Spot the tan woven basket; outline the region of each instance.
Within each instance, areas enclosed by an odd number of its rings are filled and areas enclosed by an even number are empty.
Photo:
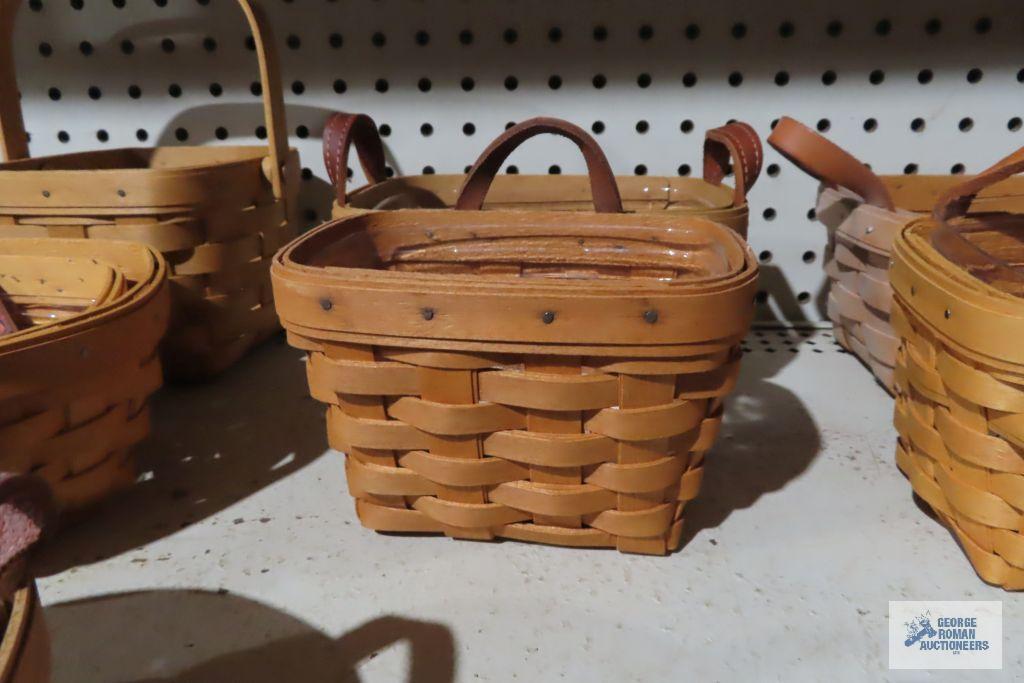
[[[172,326],[163,350],[166,370],[174,378],[195,379],[210,376],[231,365],[255,344],[279,329],[272,306],[268,267],[273,253],[295,235],[293,214],[299,183],[298,154],[288,149],[279,73],[270,31],[258,7],[247,0],[239,0],[252,31],[259,60],[269,147],[170,147],[151,149],[123,149],[30,159],[15,77],[11,38],[19,0],[1,0],[0,9],[0,121],[0,149],[8,163],[0,164],[0,237],[62,237],[135,240],[164,253],[170,267],[173,296]]]
[[[130,448],[150,432],[147,399],[162,383],[157,346],[167,327],[169,308],[166,263],[153,249],[136,243],[102,240],[25,239],[0,239],[0,300],[17,329],[0,337],[0,471],[36,472],[49,482],[62,509],[77,508],[96,501],[135,480]]]
[[[630,212],[669,212],[704,217],[729,226],[746,238],[749,209],[746,198],[760,174],[764,156],[760,139],[752,127],[742,122],[734,122],[708,131],[704,140],[704,178],[639,176],[618,177],[617,181],[624,209]],[[323,135],[325,165],[337,191],[332,213],[334,218],[343,218],[366,209],[441,208],[453,206],[465,179],[464,175],[422,175],[387,178],[383,146],[376,125],[368,116],[359,114],[337,113],[328,118]],[[589,180],[585,175],[496,175],[485,207],[492,209],[559,210],[592,211]],[[353,144],[370,184],[349,193],[346,189],[349,153]],[[723,180],[731,169],[735,171],[735,189],[722,185]],[[500,166],[513,149],[507,149],[492,158]],[[501,145],[502,135],[492,146]]]
[[[455,538],[490,539],[498,537],[571,546],[611,546],[627,552],[663,554],[680,544],[683,506],[698,494],[704,458],[721,420],[723,399],[735,383],[740,357],[738,345],[750,325],[757,274],[756,259],[736,232],[705,219],[669,213],[623,214],[612,171],[593,139],[577,127],[551,119],[523,123],[508,131],[515,142],[542,131],[573,138],[587,158],[598,213],[537,211],[479,211],[490,180],[491,157],[483,156],[468,176],[456,210],[368,212],[331,222],[293,242],[277,255],[272,272],[278,309],[293,344],[310,352],[308,371],[312,396],[328,405],[328,429],[331,446],[347,453],[347,481],[363,525],[380,531],[443,532]]]
[[[34,580],[15,593],[0,644],[0,683],[48,683],[50,679],[50,640]]]
[[[830,282],[827,311],[838,342],[868,366],[882,385],[891,393],[895,390],[893,377],[898,340],[890,321],[892,295],[888,274],[893,242],[907,223],[928,213],[941,193],[963,181],[963,176],[876,175],[863,163],[825,138],[794,120],[782,117],[768,139],[769,144],[822,184],[817,199],[816,216],[828,229],[829,241],[824,265]],[[1016,181],[1008,188],[1011,196],[988,194],[979,200],[979,210],[1024,208],[1024,182]]]
[[[943,195],[936,206],[934,219],[919,219],[902,230],[896,241],[891,278],[895,293],[893,324],[901,338],[896,375],[897,394],[895,420],[899,436],[896,460],[918,494],[954,533],[982,579],[1009,589],[1024,589],[1024,348],[1020,342],[1024,327],[1024,213],[978,213],[962,218],[971,200],[980,191],[1024,169],[1024,150]]]

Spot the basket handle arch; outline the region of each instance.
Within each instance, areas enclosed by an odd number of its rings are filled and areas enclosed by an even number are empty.
[[[349,154],[352,146],[354,145],[364,173],[372,184],[382,183],[388,178],[383,144],[376,123],[369,115],[343,112],[336,112],[327,119],[322,136],[324,162],[329,177],[336,190],[338,205],[344,207],[347,202],[346,186]]]
[[[267,171],[276,199],[282,199],[284,195],[283,164],[288,155],[287,132],[279,66],[272,33],[265,15],[258,3],[251,0],[236,0],[244,14],[253,36],[259,67],[271,167]],[[29,158],[28,138],[21,106],[14,56],[13,39],[16,15],[24,0],[0,0],[0,156],[4,162]]]
[[[977,195],[984,190],[1019,173],[1024,172],[1024,146],[981,172],[946,190],[939,196],[933,209],[933,217],[939,221],[945,221],[966,215]]]
[[[525,141],[540,134],[552,134],[567,138],[576,144],[582,153],[586,162],[595,209],[599,213],[621,213],[623,209],[620,195],[615,177],[607,158],[594,138],[576,125],[560,119],[548,117],[536,117],[522,122],[505,130],[482,153],[468,173],[459,193],[454,208],[458,210],[481,210],[487,193],[497,173],[508,156]]]
[[[703,167],[703,176],[705,181],[713,185],[721,185],[726,175],[731,159],[735,180],[733,206],[740,206],[746,203],[746,198],[758,179],[762,168],[764,155],[760,138],[751,125],[740,121],[732,121],[720,127],[710,129],[705,133]]]
[[[878,176],[862,162],[843,149],[801,123],[789,117],[781,117],[767,140],[778,152],[806,173],[828,186],[846,188],[861,197],[866,203],[891,211],[895,210],[895,204],[888,189]]]

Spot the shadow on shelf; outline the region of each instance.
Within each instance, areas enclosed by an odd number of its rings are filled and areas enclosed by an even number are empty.
[[[53,682],[130,681],[137,683],[209,683],[231,681],[258,683],[297,681],[304,683],[358,683],[363,665],[381,674],[376,678],[424,683],[449,683],[454,680],[456,667],[455,639],[447,626],[386,614],[334,639],[294,616],[241,596],[219,592],[171,590],[119,594],[49,606],[44,612],[53,640]],[[403,643],[408,645],[407,664],[397,666],[391,657],[373,664],[368,663],[390,647]],[[398,672],[407,672],[403,680]]]
[[[308,396],[302,353],[287,346],[282,335],[277,335],[214,381],[201,385],[164,387],[152,400],[152,435],[135,449],[141,480],[122,494],[85,513],[61,530],[60,543],[51,543],[39,554],[36,571],[44,575],[112,556],[171,534],[223,509],[305,466],[328,450],[321,406]],[[338,487],[342,486],[342,467],[338,467]]]
[[[697,498],[686,507],[683,548],[704,530],[718,527],[735,511],[750,508],[764,495],[780,490],[803,473],[822,449],[821,435],[809,410],[794,393],[771,380],[801,353],[791,351],[799,346],[806,332],[790,331],[791,343],[754,348],[746,353],[736,390],[726,400],[725,418],[716,444],[707,455],[701,490]],[[775,278],[774,291],[789,291],[789,285],[775,267],[762,267],[762,277]]]

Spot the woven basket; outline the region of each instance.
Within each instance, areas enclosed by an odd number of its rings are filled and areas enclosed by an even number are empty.
[[[102,240],[25,239],[0,239],[0,299],[18,329],[0,337],[0,471],[36,472],[49,482],[62,509],[77,508],[96,501],[135,479],[129,448],[149,433],[148,397],[162,382],[157,346],[167,327],[169,308],[165,261],[153,250],[137,243]]]
[[[962,218],[975,194],[1024,169],[1024,153],[1019,153],[944,194],[936,205],[935,219],[921,219],[908,225],[896,239],[891,277],[895,293],[893,324],[901,338],[896,375],[897,393],[895,422],[899,436],[896,460],[916,491],[954,533],[982,579],[1009,589],[1024,589],[1024,349],[1019,342],[1024,328],[1024,213],[975,213]]]
[[[11,38],[18,0],[5,0],[0,3],[0,147],[7,163],[0,165],[0,237],[65,237],[140,241],[163,253],[170,267],[174,306],[170,333],[164,345],[164,365],[170,376],[180,379],[201,379],[227,368],[255,344],[279,329],[272,306],[268,267],[273,253],[295,235],[293,215],[299,182],[298,154],[288,149],[279,74],[271,34],[257,6],[246,0],[238,0],[251,27],[259,60],[269,147],[170,147],[151,149],[123,149],[30,159],[15,77]]]
[[[893,242],[907,224],[929,212],[940,194],[963,181],[963,176],[934,176],[912,175],[878,176],[859,160],[818,134],[794,120],[782,117],[768,139],[768,143],[799,167],[822,183],[817,197],[816,216],[828,229],[829,244],[826,251],[825,270],[830,282],[827,311],[833,323],[836,340],[868,366],[882,385],[892,394],[898,340],[890,321],[892,294],[888,274]],[[979,199],[978,210],[1024,208],[1024,180],[1011,182],[1010,197],[989,194]]]
[[[50,679],[50,640],[35,584],[32,580],[14,595],[0,645],[0,683],[47,683]]]
[[[760,139],[752,127],[739,121],[707,131],[704,146],[704,178],[637,176],[618,177],[617,181],[624,209],[631,212],[669,212],[703,217],[727,225],[746,238],[749,210],[746,197],[760,174],[763,158]],[[424,175],[387,178],[383,147],[376,125],[367,115],[336,113],[327,120],[323,136],[325,165],[337,191],[332,213],[334,218],[342,218],[367,209],[440,208],[453,206],[465,179],[464,175]],[[495,177],[488,196],[487,209],[505,209],[591,211],[592,207],[589,180],[585,175],[508,175]],[[353,144],[370,184],[351,192],[346,191],[349,152]],[[736,187],[731,188],[721,183],[731,168],[735,170]],[[510,148],[492,158],[499,166],[511,152]],[[505,142],[504,134],[491,145],[492,149]]]
[[[498,537],[571,546],[607,546],[630,552],[662,554],[679,546],[684,504],[698,494],[704,458],[721,420],[723,398],[734,386],[740,358],[738,344],[751,324],[757,260],[735,232],[705,219],[668,213],[623,214],[613,174],[595,142],[583,131],[561,121],[524,123],[508,131],[514,143],[542,131],[566,135],[585,151],[598,212],[479,211],[491,176],[489,157],[482,157],[467,178],[457,209],[368,212],[331,222],[293,242],[276,256],[272,272],[278,309],[293,345],[310,351],[308,367],[311,395],[328,405],[329,442],[345,453],[349,487],[363,525],[380,531],[441,532],[456,538],[491,539]]]

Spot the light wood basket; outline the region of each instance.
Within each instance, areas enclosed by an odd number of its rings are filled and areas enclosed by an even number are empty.
[[[705,137],[703,178],[645,176],[621,176],[616,178],[624,210],[628,212],[663,212],[707,218],[730,227],[746,238],[749,210],[747,196],[757,180],[762,169],[763,151],[759,137],[752,127],[742,122],[734,122],[708,131]],[[333,218],[341,218],[366,210],[391,210],[403,208],[442,208],[454,206],[466,176],[455,174],[429,174],[388,178],[382,141],[374,121],[365,115],[339,112],[329,117],[324,132],[324,161],[337,192],[332,211]],[[485,208],[503,210],[529,210],[592,211],[590,181],[586,175],[495,175]],[[346,188],[349,154],[353,145],[370,184],[349,192]],[[724,185],[723,179],[733,171],[735,188]]]
[[[834,326],[834,336],[842,346],[860,359],[891,394],[894,390],[894,370],[899,340],[891,325],[892,293],[888,274],[894,240],[909,223],[929,213],[940,195],[963,181],[964,177],[955,175],[876,175],[863,163],[825,138],[792,119],[783,116],[768,139],[769,143],[803,170],[821,182],[815,212],[817,219],[828,229],[828,243],[825,253],[825,270],[830,283],[826,311]],[[1014,180],[1005,188],[1007,192],[988,192],[979,199],[977,210],[1003,210],[1024,209],[1024,181]]]
[[[552,131],[574,139],[587,156],[598,212],[479,211],[490,180],[485,156],[470,173],[456,210],[406,210],[364,213],[333,221],[296,240],[277,255],[272,271],[279,313],[293,345],[309,351],[308,372],[311,394],[325,404],[331,446],[345,452],[348,483],[362,524],[377,531],[440,532],[456,538],[483,539],[505,538],[570,546],[614,547],[627,552],[662,554],[679,547],[685,504],[698,495],[706,451],[711,447],[721,420],[724,398],[734,386],[740,362],[739,344],[751,322],[757,273],[756,259],[736,232],[706,219],[664,212],[624,214],[608,161],[585,132],[561,121],[525,122],[509,132],[515,139]]]
[[[917,493],[953,532],[982,580],[1013,590],[1024,589],[1024,348],[1020,342],[1024,327],[1024,211],[964,214],[975,194],[1024,169],[1024,150],[939,197],[934,218],[916,220],[902,230],[896,240],[891,278],[895,296],[892,321],[901,339],[897,358],[895,423],[899,434],[897,462]]]
[[[157,347],[168,326],[169,304],[166,263],[158,253],[141,244],[115,240],[0,239],[0,308],[7,310],[17,329],[0,337],[0,470],[19,473],[34,472],[48,481],[60,506],[66,510],[86,506],[133,482],[135,474],[130,448],[149,433],[148,397],[163,383]]]
[[[51,664],[50,659],[50,638],[34,580],[15,593],[0,644],[0,683],[48,683],[50,679]]]
[[[279,327],[272,307],[268,267],[273,253],[295,235],[294,215],[299,181],[298,154],[288,148],[279,71],[270,30],[258,6],[248,0],[238,0],[251,28],[259,61],[269,147],[163,147],[152,149],[120,149],[30,159],[15,73],[12,34],[20,0],[0,0],[0,151],[7,163],[0,164],[0,237],[48,237],[131,240],[146,244],[163,253],[170,267],[173,296],[172,325],[163,347],[165,370],[176,379],[203,379],[224,370]]]

